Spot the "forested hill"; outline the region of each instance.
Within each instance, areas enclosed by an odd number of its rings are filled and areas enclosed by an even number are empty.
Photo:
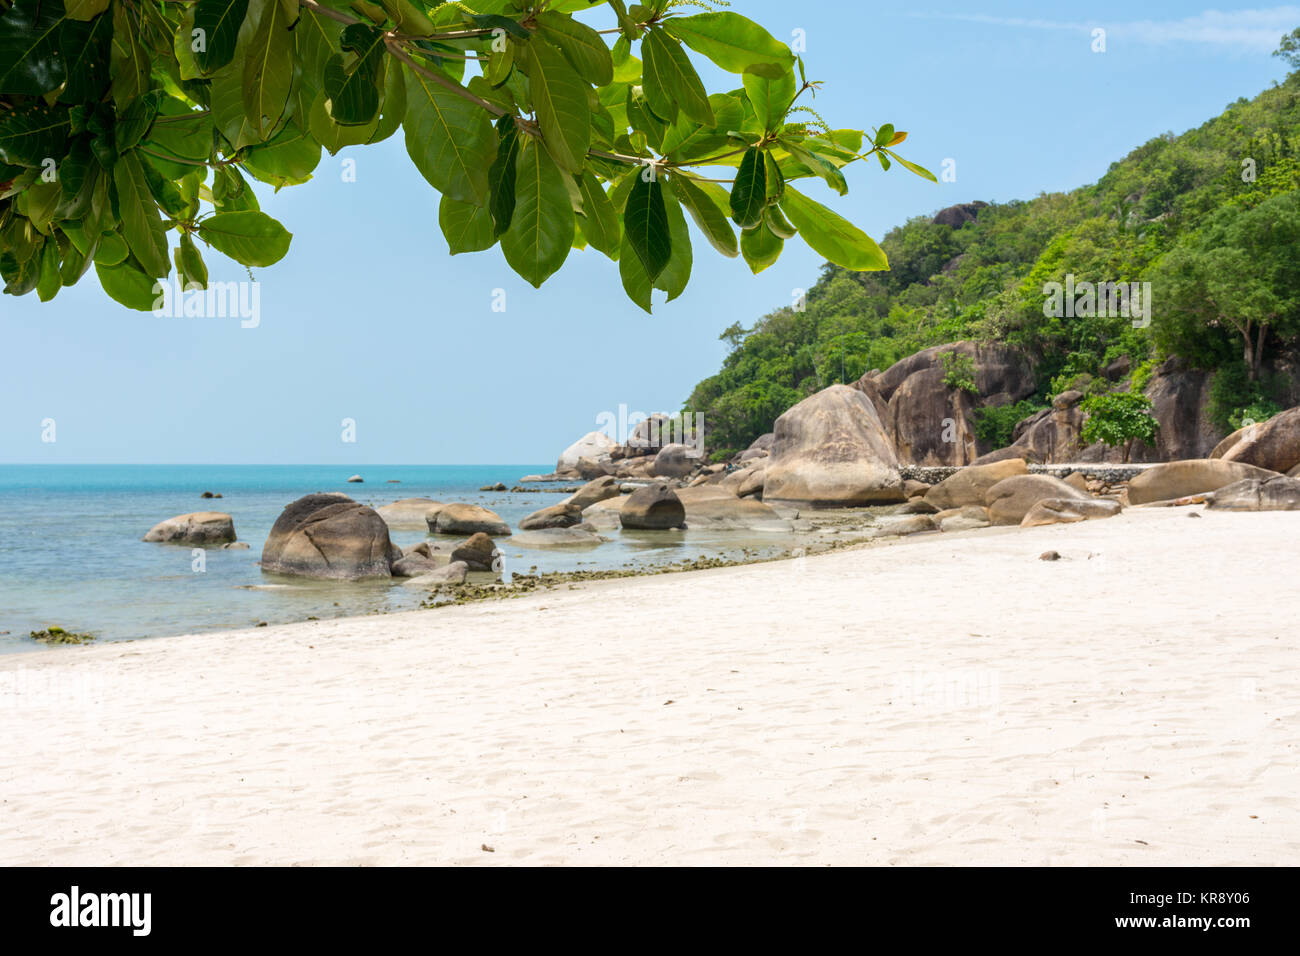
[[[717,374],[699,383],[683,407],[705,415],[711,452],[742,448],[770,429],[776,417],[806,396],[833,383],[848,383],[926,347],[969,338],[1023,346],[1038,365],[1041,392],[1017,411],[1028,413],[1068,386],[1094,392],[1111,387],[1099,373],[1110,362],[1127,354],[1139,380],[1158,360],[1175,353],[1197,367],[1217,370],[1213,413],[1225,428],[1249,409],[1257,420],[1273,410],[1268,363],[1300,343],[1300,82],[1299,71],[1251,100],[1243,98],[1197,129],[1155,138],[1112,166],[1098,183],[1072,191],[1002,204],[969,203],[895,227],[881,242],[892,264],[889,272],[854,273],[826,264],[801,313],[789,306],[770,313],[747,330],[736,323],[720,337],[734,347]],[[1044,314],[1044,283],[1065,281],[1069,273],[1080,281],[1151,282],[1152,318],[1149,328],[1135,329],[1130,318],[1050,317]]]

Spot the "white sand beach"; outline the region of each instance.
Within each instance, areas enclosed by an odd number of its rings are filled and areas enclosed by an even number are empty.
[[[939,535],[790,561],[584,584],[510,600],[399,614],[76,648],[0,658],[0,864],[1026,864],[1291,865],[1300,860],[1300,513],[1231,514],[1181,508],[1139,510],[1084,524]]]

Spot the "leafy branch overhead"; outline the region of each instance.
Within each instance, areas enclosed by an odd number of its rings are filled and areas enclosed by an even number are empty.
[[[885,170],[895,161],[926,179],[934,175],[893,153],[907,136],[887,123],[872,131],[831,128],[807,103],[820,84],[806,79],[803,61],[761,27],[737,13],[662,0],[628,6],[623,0],[476,0],[431,4],[416,0],[0,0],[0,271],[7,293],[49,299],[93,268],[107,294],[128,307],[149,311],[174,266],[185,288],[204,288],[208,272],[196,239],[248,267],[273,265],[288,252],[291,234],[260,209],[249,179],[279,187],[305,183],[327,153],[379,142],[401,131],[413,165],[441,195],[438,223],[453,254],[500,246],[509,266],[536,287],[588,245],[616,262],[626,292],[648,312],[654,288],[676,298],[688,283],[692,261],[687,215],[718,253],[743,257],[756,274],[772,263],[795,235],[832,262],[853,270],[887,269],[886,256],[868,235],[811,197],[801,180],[820,179],[838,196],[848,191],[844,168],[873,154]],[[695,68],[694,55],[737,77],[737,89],[709,94]]]

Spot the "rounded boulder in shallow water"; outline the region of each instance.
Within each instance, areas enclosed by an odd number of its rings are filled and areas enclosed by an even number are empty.
[[[474,534],[451,552],[451,563],[463,562],[469,570],[478,571],[492,571],[494,561],[499,553],[491,537],[487,533],[479,532]]]
[[[350,580],[391,577],[391,564],[401,558],[401,551],[390,541],[387,524],[374,510],[341,494],[310,494],[288,505],[272,528],[262,553],[262,571],[325,579]]]
[[[472,535],[480,533],[493,536],[506,536],[512,533],[508,525],[494,512],[476,505],[464,503],[445,504],[427,516],[427,526],[431,532],[443,534],[465,534]]]
[[[148,542],[203,545],[228,543],[237,540],[231,515],[224,513],[207,511],[183,514],[161,522],[148,531],[142,540]]]
[[[512,537],[510,544],[525,548],[590,547],[598,546],[606,540],[593,532],[575,527],[554,527],[536,530],[524,531]]]
[[[625,501],[619,513],[620,523],[623,528],[634,530],[664,530],[684,527],[685,520],[685,508],[675,492],[662,482],[636,489]]]
[[[519,522],[520,530],[527,531],[567,528],[580,523],[582,519],[582,508],[571,502],[561,502],[561,503],[543,508],[527,516]]]

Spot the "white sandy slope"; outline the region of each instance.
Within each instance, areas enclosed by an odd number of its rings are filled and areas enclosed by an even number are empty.
[[[1300,858],[1297,710],[1300,706],[1300,514],[1225,514],[1143,510],[1088,524],[944,536],[787,562],[605,582],[507,601],[403,614],[72,649],[0,659],[0,864],[1295,864]],[[1063,561],[1037,560],[1050,547]]]

